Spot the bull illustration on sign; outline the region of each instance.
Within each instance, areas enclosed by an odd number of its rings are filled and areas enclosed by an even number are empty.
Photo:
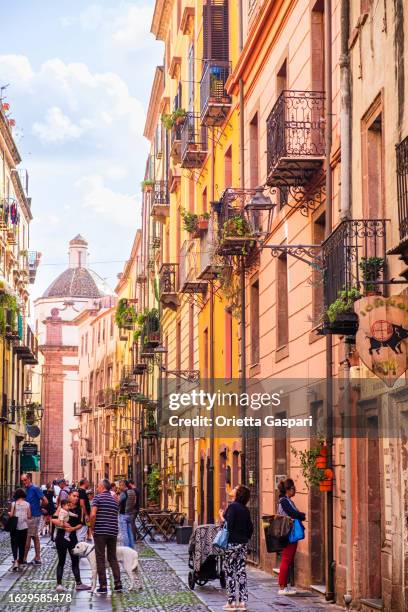
[[[392,387],[397,379],[408,369],[408,297],[403,295],[386,298],[379,296],[370,296],[359,299],[355,304],[355,311],[359,318],[359,326],[356,338],[356,347],[361,359],[370,370],[385,382],[388,386]]]

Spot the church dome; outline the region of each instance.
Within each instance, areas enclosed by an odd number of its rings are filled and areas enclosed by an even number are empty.
[[[79,234],[69,242],[69,268],[60,274],[50,285],[43,295],[44,298],[98,298],[105,296],[103,280],[95,273],[87,268],[87,252],[88,242]]]
[[[60,297],[93,298],[103,297],[104,293],[98,287],[102,282],[96,274],[85,268],[70,268],[66,270],[55,279],[45,292],[43,298]]]

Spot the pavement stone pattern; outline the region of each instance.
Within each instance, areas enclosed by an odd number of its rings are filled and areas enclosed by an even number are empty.
[[[29,566],[20,573],[9,572],[12,562],[9,534],[0,532],[0,611],[31,612],[41,610],[41,612],[82,612],[86,610],[97,612],[211,612],[221,610],[226,601],[226,595],[218,581],[213,581],[202,587],[196,586],[194,591],[189,590],[187,582],[188,572],[188,546],[158,541],[146,544],[138,542],[137,547],[139,555],[139,589],[130,590],[127,575],[122,572],[124,592],[120,594],[96,595],[87,591],[76,593],[68,555],[65,568],[63,581],[68,593],[72,596],[72,603],[22,603],[11,605],[7,602],[10,594],[27,593],[49,593],[54,595],[56,584],[55,577],[57,561],[55,546],[47,537],[42,538],[42,566]],[[249,612],[311,612],[336,611],[342,608],[326,603],[321,597],[305,591],[298,596],[290,598],[278,595],[277,579],[264,572],[248,566],[249,597],[248,608]],[[80,563],[81,577],[85,584],[91,584],[91,573],[87,560],[82,559]],[[110,569],[108,573],[111,592],[113,585]]]
[[[72,576],[69,555],[67,559],[64,572],[63,583],[72,597],[72,603],[27,603],[9,604],[9,594],[36,593],[46,593],[55,594],[56,582],[55,578],[57,561],[55,546],[47,537],[42,538],[41,566],[27,566],[22,572],[16,573],[9,571],[12,561],[9,534],[0,533],[0,611],[30,612],[40,610],[44,612],[81,612],[88,610],[103,612],[110,610],[117,612],[127,611],[132,612],[208,612],[208,607],[203,603],[198,598],[176,574],[166,561],[159,556],[150,548],[143,544],[137,544],[139,556],[139,580],[140,590],[131,590],[126,572],[122,572],[123,593],[103,595],[92,594],[88,591],[75,593],[75,583]],[[91,573],[87,560],[83,559],[80,563],[81,577],[85,584],[91,584]],[[110,590],[114,587],[110,569],[108,573]],[[34,555],[30,554],[29,559]]]
[[[329,611],[336,612],[344,608],[325,602],[320,595],[307,591],[302,591],[298,595],[290,597],[278,595],[278,582],[276,577],[248,565],[247,567],[249,596],[248,607],[248,612],[320,612]],[[179,545],[173,542],[165,543],[156,541],[148,544],[172,568],[180,579],[187,585],[188,571],[188,545]],[[194,592],[208,607],[211,612],[220,611],[226,602],[226,595],[218,581],[212,581],[201,587],[196,584]]]

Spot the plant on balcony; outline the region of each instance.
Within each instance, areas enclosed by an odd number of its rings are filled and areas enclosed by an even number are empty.
[[[0,334],[3,335],[6,333],[8,324],[11,328],[11,331],[15,331],[17,322],[17,317],[19,310],[16,297],[13,295],[6,293],[0,293]],[[11,313],[8,316],[7,313]]]
[[[378,292],[376,281],[378,281],[384,269],[385,262],[384,258],[372,256],[367,258],[365,257],[361,258],[359,265],[360,269],[361,269],[364,281],[364,288],[366,293],[374,293]]]
[[[142,191],[151,191],[154,185],[154,180],[150,179],[145,179],[147,180],[142,181],[141,185]]]
[[[319,486],[321,481],[325,479],[325,469],[318,467],[319,463],[319,459],[322,455],[322,449],[324,449],[324,439],[320,437],[316,446],[305,450],[299,450],[291,446],[291,452],[300,462],[300,469],[306,485],[309,488],[315,486]]]
[[[326,311],[326,317],[330,323],[334,323],[339,320],[342,315],[349,314],[354,314],[354,302],[361,298],[361,294],[357,288],[351,288],[349,289],[340,291],[336,300],[330,305]]]
[[[128,300],[125,298],[121,298],[118,302],[115,315],[115,321],[119,328],[124,329],[132,329],[134,324],[137,320],[137,313],[135,308],[132,304],[128,305]]]
[[[154,411],[150,409],[149,408],[146,412],[146,432],[155,432],[157,428],[156,420],[154,415]]]
[[[251,227],[244,217],[239,215],[235,215],[226,221],[223,226],[222,233],[223,238],[235,238],[252,237],[252,232]]]
[[[160,477],[160,472],[159,468],[157,464],[150,465],[150,470],[147,477],[147,498],[148,502],[156,504],[159,502],[160,492],[159,493]]]
[[[150,333],[156,334],[160,329],[160,325],[159,312],[155,307],[151,309],[146,309],[141,313],[137,316],[136,321],[138,328],[134,334],[134,341],[138,342],[140,338],[141,348],[142,348],[150,342]]]
[[[186,111],[182,108],[178,108],[169,114],[163,114],[161,118],[162,124],[165,129],[170,130],[176,125],[180,125],[184,123],[186,115],[187,115]]]
[[[210,217],[209,213],[204,213],[200,215],[186,211],[183,207],[180,210],[180,214],[183,220],[183,226],[185,230],[189,233],[193,235],[199,235],[200,232],[208,229],[208,222]]]

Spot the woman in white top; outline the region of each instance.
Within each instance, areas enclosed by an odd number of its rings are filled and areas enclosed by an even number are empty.
[[[9,517],[16,516],[18,520],[16,529],[10,533],[11,541],[11,545],[14,562],[12,568],[13,571],[19,571],[19,566],[22,565],[24,558],[24,554],[28,530],[28,521],[31,517],[31,513],[30,504],[25,500],[26,494],[22,488],[18,488],[13,495],[14,500],[11,504],[9,512]]]

